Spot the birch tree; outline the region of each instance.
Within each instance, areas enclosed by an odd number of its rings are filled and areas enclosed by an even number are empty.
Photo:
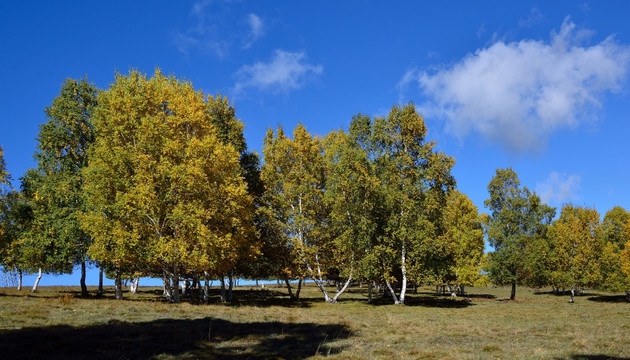
[[[281,128],[276,131],[268,130],[263,146],[264,162],[261,175],[265,186],[265,202],[271,212],[270,217],[283,235],[289,256],[295,256],[296,261],[287,261],[296,265],[294,275],[300,279],[307,275],[312,278],[324,296],[326,302],[335,302],[337,297],[331,297],[325,287],[324,280],[327,276],[327,269],[332,268],[335,251],[330,239],[328,211],[324,200],[325,184],[325,170],[322,146],[319,139],[310,135],[301,123],[293,132],[293,139],[287,138]]]
[[[85,172],[87,195],[93,207],[84,219],[84,226],[95,239],[90,252],[95,258],[111,264],[116,268],[117,285],[123,270],[132,272],[128,267],[137,264],[161,269],[168,301],[180,302],[178,286],[181,272],[228,271],[244,253],[256,252],[248,240],[253,239],[252,204],[241,171],[238,153],[231,144],[224,144],[218,137],[203,93],[194,90],[191,84],[164,75],[157,69],[152,79],[134,70],[127,76],[117,75],[115,83],[106,91],[99,95],[99,106],[94,117],[97,139],[88,168]]]
[[[342,130],[331,132],[327,137],[325,143],[326,185],[325,200],[330,210],[331,231],[333,250],[334,265],[337,269],[339,279],[345,280],[337,293],[333,298],[333,303],[343,293],[354,277],[373,281],[374,277],[370,271],[368,254],[375,240],[378,224],[376,213],[378,206],[378,191],[379,181],[375,174],[375,168],[371,157],[371,118],[360,114],[353,117],[348,134]]]

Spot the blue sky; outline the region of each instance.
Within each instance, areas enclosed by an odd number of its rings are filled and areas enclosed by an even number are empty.
[[[227,94],[245,125],[245,134],[249,147],[260,152],[265,129],[281,125],[289,131],[300,121],[314,134],[323,135],[334,129],[347,128],[353,114],[385,115],[392,105],[413,101],[429,126],[429,138],[438,141],[438,149],[456,158],[454,172],[460,190],[467,194],[482,211],[489,181],[497,168],[513,167],[526,187],[536,191],[553,207],[567,202],[594,207],[602,214],[617,204],[630,210],[630,196],[626,186],[630,183],[630,146],[626,135],[630,133],[630,98],[628,77],[630,69],[630,3],[623,1],[455,1],[446,3],[411,1],[346,1],[334,3],[282,1],[157,1],[109,2],[65,1],[0,2],[0,145],[4,147],[8,169],[16,180],[34,163],[32,157],[39,125],[46,120],[43,111],[57,95],[64,79],[86,77],[99,88],[107,88],[117,71],[126,74],[131,67],[151,74],[155,67],[189,81],[208,94]],[[42,284],[77,283],[75,277],[43,278]],[[95,273],[87,282],[96,284]]]

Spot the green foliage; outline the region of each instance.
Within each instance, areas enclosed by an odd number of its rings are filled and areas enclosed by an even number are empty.
[[[491,281],[497,284],[512,284],[513,288],[511,299],[515,297],[515,286],[523,284],[531,277],[532,259],[529,255],[540,241],[544,241],[547,228],[555,215],[555,209],[543,204],[535,193],[531,193],[526,187],[521,188],[517,174],[510,168],[497,170],[488,187],[490,198],[483,203],[491,212],[485,219],[485,229],[490,245],[495,249],[488,257],[488,268]]]
[[[440,235],[443,234],[442,212],[446,205],[448,193],[456,184],[450,172],[455,160],[440,152],[434,151],[435,143],[426,140],[427,129],[423,118],[417,113],[414,104],[409,104],[403,107],[394,106],[386,118],[377,118],[374,123],[373,134],[376,172],[379,177],[379,185],[383,193],[383,222],[385,226],[384,236],[379,238],[379,243],[375,248],[383,273],[383,280],[388,281],[398,280],[401,284],[404,292],[407,277],[417,283],[436,281],[445,264],[443,256],[448,245]]]
[[[352,276],[373,281],[379,278],[371,263],[370,253],[376,242],[379,230],[380,201],[379,182],[372,159],[371,128],[371,118],[360,114],[353,117],[348,134],[342,131],[330,132],[325,141],[326,187],[325,200],[330,210],[330,228],[339,275],[344,277]]]
[[[49,272],[64,273],[72,271],[73,265],[85,261],[90,239],[80,228],[78,218],[85,208],[85,203],[82,197],[82,184],[81,169],[87,165],[87,150],[94,140],[91,121],[91,116],[96,105],[97,89],[85,80],[76,80],[68,79],[63,84],[59,95],[45,111],[48,119],[40,128],[35,156],[37,167],[29,171],[23,179],[24,197],[31,203],[33,215],[30,233],[22,245],[22,250],[32,262],[31,266],[40,267]]]
[[[133,70],[128,76],[117,74],[115,84],[98,96],[99,106],[93,117],[97,140],[90,153],[90,163],[84,172],[86,197],[91,207],[82,220],[84,229],[93,236],[94,241],[89,251],[94,258],[126,272],[159,270],[167,278],[172,278],[175,288],[181,271],[194,272],[210,271],[220,273],[230,269],[247,254],[255,254],[257,247],[253,244],[252,201],[243,178],[238,153],[232,144],[222,142],[212,120],[212,107],[191,84],[162,74],[158,69],[152,78]]]
[[[0,198],[0,264],[6,269],[17,269],[25,271],[30,271],[29,267],[32,259],[28,259],[22,250],[24,242],[28,242],[33,214],[30,202],[25,199],[23,192],[13,190]]]

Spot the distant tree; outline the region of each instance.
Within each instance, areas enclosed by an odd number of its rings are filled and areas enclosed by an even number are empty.
[[[560,216],[551,226],[550,235],[554,242],[553,255],[557,265],[553,281],[559,286],[571,288],[571,303],[575,294],[576,288],[595,287],[601,284],[602,277],[600,265],[600,258],[602,251],[602,241],[599,215],[595,209],[566,205],[562,208]]]
[[[87,152],[94,139],[91,119],[96,103],[97,89],[85,80],[78,80],[67,79],[62,86],[60,94],[45,111],[48,118],[47,122],[41,125],[37,140],[37,150],[35,154],[37,165],[31,178],[31,186],[34,193],[33,202],[34,225],[33,230],[34,239],[43,246],[53,243],[58,255],[57,262],[69,264],[56,266],[61,272],[72,271],[72,264],[81,265],[81,287],[83,296],[87,296],[87,288],[85,283],[87,252],[90,242],[89,236],[80,229],[78,218],[85,208],[82,192],[83,183],[81,171],[88,163]]]
[[[528,255],[532,250],[532,245],[550,223],[555,213],[554,209],[542,203],[537,195],[531,193],[526,187],[521,188],[517,174],[510,168],[497,170],[488,187],[490,198],[483,203],[492,212],[484,218],[485,231],[490,244],[495,249],[488,257],[488,268],[491,281],[499,285],[510,284],[512,289],[510,299],[514,300],[516,296],[516,286],[526,283],[530,275],[531,263]]]
[[[83,221],[83,226],[93,236],[94,241],[89,251],[94,258],[110,265],[116,272],[117,298],[121,298],[121,274],[136,271],[135,267],[142,266],[140,270],[159,269],[163,276],[167,299],[172,302],[180,301],[178,286],[181,274],[210,272],[225,273],[246,253],[256,253],[250,242],[253,237],[252,201],[243,178],[238,153],[233,146],[220,140],[202,93],[193,89],[191,84],[162,74],[158,69],[152,78],[133,70],[128,76],[118,75],[112,87],[99,95],[99,106],[94,116],[94,123],[98,139],[91,151],[90,163],[85,172],[85,192],[91,206]]]

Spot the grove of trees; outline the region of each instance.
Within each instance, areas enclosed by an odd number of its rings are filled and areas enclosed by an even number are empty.
[[[427,139],[427,125],[413,104],[392,107],[385,117],[356,114],[347,130],[340,129],[323,136],[312,135],[302,123],[289,134],[282,127],[267,130],[261,158],[247,149],[242,124],[227,97],[207,95],[185,82],[156,70],[151,77],[134,70],[127,75],[117,74],[109,88],[101,91],[85,79],[65,81],[59,95],[45,111],[47,121],[40,126],[35,153],[36,166],[20,178],[20,189],[13,189],[0,146],[0,265],[20,278],[27,273],[52,273],[69,273],[78,265],[82,274],[80,282],[83,296],[89,296],[85,281],[86,267],[97,265],[106,276],[115,279],[116,298],[123,299],[123,280],[148,276],[163,279],[165,299],[178,303],[183,295],[208,300],[209,280],[220,279],[222,300],[229,302],[234,278],[274,279],[285,283],[291,297],[298,300],[303,281],[314,281],[326,302],[336,302],[352,282],[367,283],[370,302],[374,291],[391,298],[394,304],[404,304],[408,288],[420,285],[448,286],[450,292],[487,283],[512,286],[510,299],[516,299],[516,286],[553,287],[554,291],[570,290],[572,297],[587,288],[627,292],[630,301],[630,213],[620,207],[612,208],[602,219],[595,209],[566,204],[559,213],[522,185],[513,169],[498,169],[488,187],[487,214],[482,214],[467,196],[458,190],[451,171],[456,160],[436,149],[436,143]],[[484,253],[486,237],[493,251]],[[336,293],[331,292],[330,282],[336,283]]]

